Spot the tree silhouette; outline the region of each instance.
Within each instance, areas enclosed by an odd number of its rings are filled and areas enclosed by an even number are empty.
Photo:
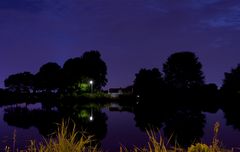
[[[82,66],[80,57],[75,57],[77,58],[71,58],[66,61],[63,66],[64,79],[65,87],[68,87],[74,85],[74,83],[80,82],[82,78],[82,68],[81,68]]]
[[[92,80],[94,84],[94,89],[101,89],[101,87],[105,86],[107,82],[107,77],[106,79],[107,72],[107,68],[105,63],[101,58],[101,54],[97,51],[88,51],[90,52],[86,52],[80,57],[75,58],[67,60],[64,64],[63,68],[66,81],[65,82],[66,86],[71,86],[75,85],[79,83],[86,83],[88,84],[90,80]]]
[[[36,87],[37,88],[41,90],[46,90],[44,91],[50,92],[51,91],[59,88],[61,84],[60,80],[61,78],[61,67],[56,63],[51,62],[47,63],[42,66],[41,67],[39,71],[36,75],[35,83]]]
[[[15,92],[24,93],[30,92],[31,89],[33,89],[34,75],[29,72],[22,72],[24,73],[19,73],[11,75],[6,79],[5,79],[4,83],[8,90]]]
[[[235,68],[230,71],[232,72],[227,73],[226,71],[225,76],[225,77],[223,81],[223,86],[222,84],[221,90],[225,93],[233,93],[235,94],[240,93],[240,64]]]
[[[101,58],[101,54],[98,51],[94,50],[93,51],[85,52],[81,58],[82,63],[82,67],[83,73],[85,77],[93,80],[94,82],[94,88],[96,89],[100,89],[107,84],[107,80],[108,81],[106,77],[107,73],[107,67],[105,63]]]
[[[134,94],[139,95],[141,96],[139,97],[148,97],[153,96],[153,95],[158,93],[163,86],[163,80],[161,72],[156,68],[154,68],[150,70],[146,69],[142,69],[138,72],[140,73],[135,74],[136,78],[135,78],[133,87],[134,89]]]
[[[192,52],[178,52],[171,55],[164,64],[163,66],[163,70],[165,74],[165,80],[167,84],[170,88],[174,88],[178,89],[185,88],[191,88],[203,85],[204,83],[204,78],[202,70],[201,71],[202,66],[195,54]]]
[[[224,113],[224,116],[226,120],[226,124],[227,126],[231,125],[233,128],[238,130],[239,132],[240,130],[240,123],[239,119],[240,115],[239,105],[238,107],[239,98],[236,98],[232,99],[228,99],[227,102],[224,102],[224,105],[222,109]]]

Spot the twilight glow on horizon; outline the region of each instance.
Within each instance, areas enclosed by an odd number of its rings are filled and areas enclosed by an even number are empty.
[[[57,62],[61,67],[67,59],[80,56],[86,51],[97,50],[101,53],[102,59],[106,62],[108,69],[108,83],[107,87],[125,87],[132,84],[136,73],[142,68],[149,68],[158,67],[162,72],[162,65],[172,53],[180,51],[192,51],[199,57],[199,61],[202,62],[206,83],[215,83],[220,87],[224,76],[224,72],[228,72],[240,63],[240,0],[0,0],[0,87],[3,87],[3,81],[11,74],[28,71],[34,74],[39,70],[40,66],[48,62]]]

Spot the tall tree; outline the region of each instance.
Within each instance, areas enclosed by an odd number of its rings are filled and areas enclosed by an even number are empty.
[[[59,88],[61,84],[60,80],[61,76],[61,67],[56,63],[51,62],[47,63],[42,66],[41,66],[39,71],[36,75],[35,84],[38,89],[48,91],[48,92],[52,90],[57,89]]]
[[[163,89],[163,80],[161,72],[156,68],[152,68],[154,69],[140,69],[139,73],[135,74],[136,78],[135,77],[133,88],[134,88],[134,92],[136,95],[140,95],[142,97],[149,97],[155,95],[159,92],[162,87]]]
[[[240,63],[237,67],[232,69],[231,72],[227,73],[226,71],[225,76],[225,77],[223,81],[223,86],[222,84],[221,90],[225,93],[239,93],[240,95]]]
[[[83,75],[81,59],[80,57],[75,57],[77,58],[71,58],[66,61],[63,66],[64,79],[65,87],[71,86],[75,84],[76,82],[80,82],[82,79],[82,75]]]
[[[163,65],[163,70],[165,74],[165,80],[168,86],[172,88],[179,88],[177,89],[184,88],[191,88],[203,85],[204,83],[204,78],[202,70],[201,71],[202,66],[195,54],[192,52],[179,52],[172,54]]]
[[[33,89],[34,75],[29,72],[22,72],[24,73],[19,73],[11,75],[6,79],[5,79],[4,83],[6,88],[14,92],[18,92],[23,93],[30,92],[31,89]]]
[[[82,55],[81,59],[83,75],[87,78],[91,80],[93,80],[94,85],[93,83],[95,89],[102,89],[100,88],[106,85],[108,81],[106,77],[107,73],[107,67],[105,62],[101,59],[101,55],[99,51],[93,50],[92,51],[86,52]]]
[[[106,85],[107,81],[106,74],[107,76],[107,67],[105,63],[101,58],[101,54],[97,51],[88,51],[90,52],[86,52],[80,57],[70,59],[65,62],[63,67],[64,73],[66,80],[66,86],[77,85],[75,84],[84,83],[88,84],[91,79],[93,82],[94,89],[98,89],[97,90]]]

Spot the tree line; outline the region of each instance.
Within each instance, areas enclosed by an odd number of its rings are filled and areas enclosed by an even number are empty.
[[[99,51],[94,50],[83,53],[80,57],[71,58],[65,61],[63,67],[54,62],[49,62],[41,66],[38,72],[35,74],[28,72],[24,72],[11,75],[5,79],[4,83],[7,90],[13,92],[27,93],[32,92],[45,92],[49,93],[54,92],[77,94],[84,92],[89,92],[90,88],[89,82],[93,81],[94,90],[100,91],[107,83],[107,67],[105,62],[101,59],[101,55]],[[207,92],[213,92],[218,89],[216,85],[212,83],[210,84],[206,84],[204,75],[202,69],[202,65],[197,56],[193,52],[189,52],[178,52],[171,54],[163,65],[163,73],[158,68],[146,69],[140,69],[138,73],[135,75],[135,79],[133,82],[133,91],[134,95],[144,97],[152,96],[155,94],[159,95],[159,92],[179,92],[197,90],[195,91],[204,90]],[[237,67],[232,69],[230,72],[226,72],[223,84],[220,90],[227,94],[240,94],[240,64]]]
[[[41,66],[39,70],[35,75],[29,72],[24,72],[11,75],[5,79],[4,83],[7,90],[11,92],[27,93],[34,92],[49,93],[58,92],[76,94],[84,92],[88,92],[90,88],[89,82],[92,81],[94,90],[99,90],[106,85],[108,81],[106,77],[107,73],[107,67],[105,62],[101,58],[101,54],[95,50],[85,52],[82,56],[68,59],[64,64],[63,67],[54,62],[49,62]]]
[[[212,96],[217,94],[230,95],[236,95],[240,94],[240,64],[235,68],[230,71],[225,73],[225,77],[223,81],[223,84],[219,90],[217,85],[213,83],[207,84],[205,82],[205,77],[202,70],[202,65],[197,56],[192,52],[185,51],[187,52],[178,52],[174,53],[168,57],[166,62],[163,65],[163,74],[158,68],[146,69],[141,69],[136,75],[135,73],[135,78],[133,86],[133,90],[134,94],[138,97],[145,98],[160,96],[169,95],[169,93],[173,95],[179,94],[189,96],[191,93],[193,96],[197,94],[201,96],[201,95]]]

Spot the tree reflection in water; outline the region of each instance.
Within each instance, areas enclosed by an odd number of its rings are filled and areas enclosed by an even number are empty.
[[[39,109],[29,110],[28,108],[24,107],[11,107],[6,109],[5,110],[4,117],[4,121],[8,123],[8,125],[17,127],[27,129],[33,126],[37,128],[42,135],[45,136],[49,135],[56,131],[56,123],[61,121],[61,115],[62,114],[57,111],[47,111]]]
[[[190,109],[179,109],[168,119],[167,119],[165,123],[164,132],[167,137],[171,137],[169,136],[173,135],[173,140],[172,138],[171,143],[178,144],[184,147],[186,147],[196,142],[200,142],[201,137],[204,135],[203,128],[206,122],[205,117],[206,116],[202,114],[201,111]]]
[[[205,118],[205,114],[204,116],[199,108],[200,107],[195,108],[191,106],[173,106],[169,109],[164,106],[158,106],[153,104],[152,106],[146,105],[137,105],[134,110],[136,125],[138,127],[143,131],[151,129],[163,129],[164,133],[164,135],[167,139],[171,138],[170,143],[174,145],[177,144],[184,147],[188,146],[196,142],[200,141],[201,138],[204,134],[203,129],[206,122]]]
[[[225,114],[226,121],[226,125],[232,125],[233,127],[234,128],[240,131],[240,120],[239,122],[240,115],[239,104],[238,104],[240,97],[238,96],[234,98],[230,98],[229,97],[228,102],[224,102],[223,108],[222,108]]]
[[[60,124],[62,120],[67,120],[70,118],[76,125],[77,130],[86,132],[86,133],[90,135],[94,135],[94,139],[95,139],[97,143],[104,138],[107,132],[107,125],[106,123],[107,117],[105,113],[101,112],[101,108],[96,108],[96,106],[88,106],[90,105],[80,106],[77,105],[73,107],[75,108],[69,109],[65,109],[64,111],[58,110],[49,110],[37,109],[31,110],[26,107],[14,107],[6,108],[5,110],[4,117],[4,121],[8,123],[8,125],[15,126],[20,128],[24,128],[26,129],[32,127],[36,127],[43,136],[46,137],[53,134],[57,129],[57,124]],[[95,118],[91,122],[89,119],[90,114],[91,115]]]
[[[218,106],[210,106],[210,108],[198,104],[194,105],[178,105],[169,102],[168,106],[164,105],[160,106],[151,101],[151,105],[147,104],[137,104],[134,106],[126,106],[121,108],[121,110],[127,109],[135,115],[134,119],[137,127],[144,131],[147,129],[161,129],[168,140],[171,137],[170,141],[172,145],[178,144],[185,147],[196,142],[200,141],[204,134],[203,129],[206,123],[205,116],[202,112],[210,111],[214,113]],[[104,139],[107,133],[107,115],[101,111],[103,105],[93,104],[74,104],[70,106],[63,105],[58,107],[56,111],[51,108],[31,110],[25,107],[16,107],[5,109],[4,120],[10,125],[22,128],[29,128],[32,126],[36,127],[42,135],[46,137],[57,130],[57,123],[61,123],[62,119],[68,120],[70,118],[75,122],[76,126],[79,131],[86,131],[93,136],[99,144],[102,139]],[[227,124],[231,125],[240,130],[240,124],[237,118],[240,116],[239,110],[231,103],[234,106],[224,105],[223,111],[225,112],[225,117],[227,120]],[[93,119],[89,120],[91,116]]]

